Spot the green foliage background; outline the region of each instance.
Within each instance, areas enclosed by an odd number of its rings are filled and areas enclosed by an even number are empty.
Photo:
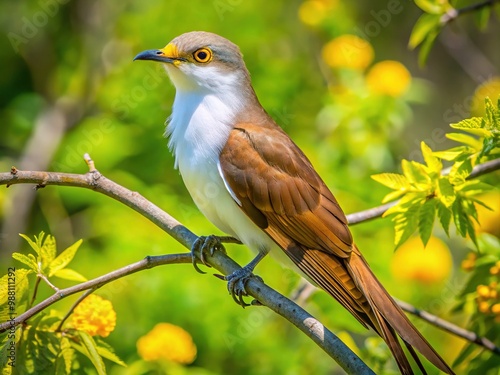
[[[6,37],[0,39],[0,87],[0,171],[8,171],[12,167],[82,173],[88,170],[81,156],[88,151],[103,174],[154,202],[198,234],[220,233],[200,215],[185,190],[163,138],[164,120],[169,114],[175,91],[158,64],[131,61],[142,50],[162,47],[174,37],[189,30],[215,31],[240,45],[261,103],[307,154],[348,213],[378,205],[388,190],[367,176],[386,171],[399,172],[401,159],[419,159],[422,139],[435,151],[452,146],[444,136],[449,124],[470,116],[469,109],[476,86],[498,72],[500,61],[497,36],[500,30],[498,21],[492,20],[482,34],[475,27],[473,18],[459,18],[431,50],[425,69],[418,66],[418,53],[407,48],[412,28],[422,12],[413,2],[399,1],[402,11],[383,22],[377,19],[390,2],[380,1],[339,2],[322,27],[311,28],[301,23],[297,15],[301,1],[150,1],[44,0],[0,3],[1,30]],[[256,374],[335,373],[339,371],[325,354],[287,322],[261,308],[240,309],[226,293],[225,284],[210,275],[199,275],[190,266],[174,265],[136,274],[102,288],[98,294],[113,301],[118,317],[117,329],[106,340],[129,366],[128,370],[107,362],[109,374],[141,373],[135,342],[158,322],[170,322],[190,331],[198,348],[198,358],[186,372],[213,374],[225,373]],[[26,185],[0,189],[0,220],[3,225],[0,250],[2,268],[14,264],[10,254],[15,251],[27,252],[28,246],[17,237],[19,232],[32,236],[42,230],[55,236],[62,250],[81,238],[85,239],[71,267],[90,279],[147,256],[185,250],[152,224],[123,205],[92,192],[79,189],[50,187],[36,192]],[[379,24],[379,32],[368,38],[375,51],[375,61],[388,59],[401,61],[413,75],[411,90],[401,99],[356,97],[348,104],[359,111],[347,119],[345,113],[339,113],[339,128],[325,127],[324,110],[337,100],[328,91],[325,67],[319,61],[322,46],[333,37],[347,33],[364,34],[372,21]],[[423,288],[392,282],[389,266],[393,249],[393,226],[387,218],[352,227],[356,241],[384,285],[392,294],[464,326],[467,314],[450,315],[449,310],[466,277],[457,267],[448,282],[440,288]],[[348,330],[361,348],[367,333],[351,316],[323,293],[316,293],[304,306],[335,332]],[[291,293],[300,278],[269,258],[256,269],[266,282],[286,295]],[[447,360],[453,361],[464,343],[419,322],[417,326]],[[455,264],[459,264],[472,243],[454,238],[451,242]],[[230,254],[242,264],[250,260],[249,252],[239,246],[228,246]],[[449,45],[464,40],[468,58],[460,58]],[[54,306],[64,312],[74,300],[70,298]],[[24,218],[17,216],[24,204],[29,207]],[[363,354],[377,361],[376,350]],[[350,77],[335,76],[332,80],[349,81]],[[40,298],[51,294],[48,288],[41,290]],[[488,182],[498,185],[498,174]],[[62,280],[60,286],[71,284]]]

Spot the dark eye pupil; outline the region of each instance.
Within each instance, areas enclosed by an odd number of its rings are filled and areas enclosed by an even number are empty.
[[[201,51],[197,53],[197,57],[201,60],[205,60],[207,57],[207,53],[203,51]]]

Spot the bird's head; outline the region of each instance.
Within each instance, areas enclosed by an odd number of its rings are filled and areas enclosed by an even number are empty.
[[[143,51],[136,56],[133,60],[151,60],[163,63],[168,74],[177,90],[186,91],[217,91],[231,89],[243,89],[249,81],[249,75],[237,45],[218,35],[207,32],[196,31],[183,34],[175,38],[163,48]]]

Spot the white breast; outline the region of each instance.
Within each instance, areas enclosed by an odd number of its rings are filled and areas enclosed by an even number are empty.
[[[229,95],[223,98],[208,92],[185,92],[177,90],[172,116],[166,132],[170,135],[169,145],[174,153],[177,166],[185,184],[196,205],[207,218],[222,231],[239,239],[254,251],[268,251],[277,245],[242,212],[226,187],[219,171],[218,164],[220,153],[226,142],[234,123],[234,115],[240,108],[241,103],[235,102],[236,95]]]

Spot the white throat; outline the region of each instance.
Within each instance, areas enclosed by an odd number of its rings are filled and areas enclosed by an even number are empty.
[[[169,145],[175,157],[175,165],[182,170],[182,164],[193,163],[200,161],[217,163],[219,155],[228,138],[230,131],[234,126],[235,118],[245,104],[243,94],[236,89],[238,85],[234,82],[240,78],[235,74],[226,75],[222,81],[217,71],[210,71],[210,68],[205,68],[205,75],[209,77],[212,73],[217,84],[213,87],[206,87],[195,84],[176,68],[167,66],[167,70],[173,83],[176,87],[176,94],[173,106],[172,114],[168,120],[168,125],[165,132],[170,138]]]

